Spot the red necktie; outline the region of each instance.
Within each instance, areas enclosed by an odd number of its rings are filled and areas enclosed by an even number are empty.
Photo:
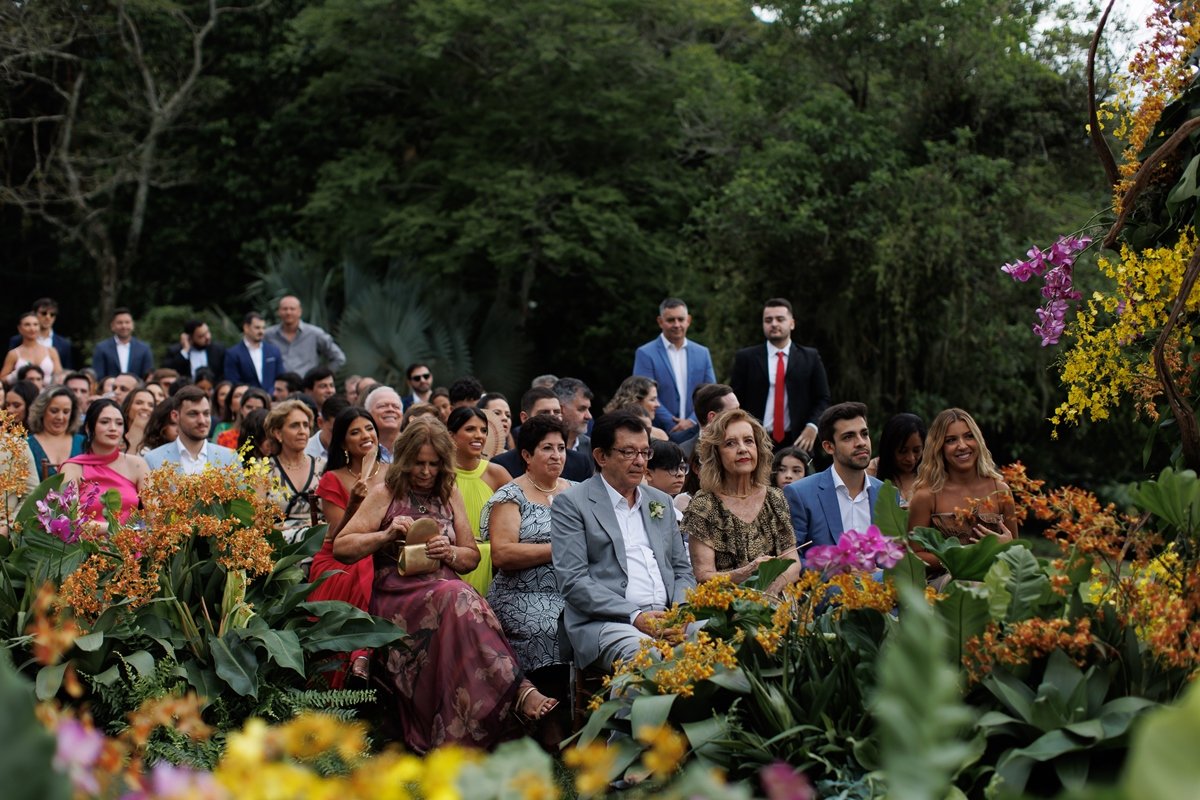
[[[781,350],[777,355],[777,362],[775,371],[773,409],[773,424],[772,437],[776,443],[780,443],[784,440],[786,423],[785,422],[784,398],[785,392],[785,368],[784,354]]]

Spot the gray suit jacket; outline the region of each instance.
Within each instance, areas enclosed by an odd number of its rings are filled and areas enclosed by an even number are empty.
[[[625,597],[628,575],[624,540],[602,476],[598,474],[557,496],[552,506],[552,558],[559,590],[565,600],[563,623],[578,666],[590,666],[599,656],[599,630],[607,622],[629,623],[632,614],[640,609]],[[643,484],[641,514],[671,604],[686,601],[685,591],[696,584],[676,521],[670,496]],[[651,517],[650,502],[662,503],[663,512],[659,518]]]
[[[181,449],[178,440],[163,445],[148,452],[144,457],[151,470],[157,469],[165,464],[179,465],[181,458]],[[208,459],[210,464],[218,467],[234,465],[240,465],[240,459],[235,451],[209,442],[207,446]]]

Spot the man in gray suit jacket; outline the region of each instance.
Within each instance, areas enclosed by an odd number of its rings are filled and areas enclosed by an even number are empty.
[[[172,397],[173,408],[170,419],[177,425],[178,435],[176,440],[148,452],[144,457],[152,471],[168,463],[183,473],[189,475],[201,473],[208,464],[217,467],[240,465],[240,461],[235,451],[206,441],[212,424],[210,402],[206,393],[197,386],[185,386]]]
[[[592,435],[593,455],[600,468],[599,473],[561,494],[552,505],[551,551],[559,590],[565,599],[564,624],[578,666],[611,670],[614,660],[632,658],[671,604],[685,601],[686,590],[696,585],[668,495],[641,483],[649,456],[649,432],[639,417],[629,412],[606,414],[596,423]]]

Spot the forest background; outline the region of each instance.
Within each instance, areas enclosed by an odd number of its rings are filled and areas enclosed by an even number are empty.
[[[0,1],[0,275],[5,313],[14,322],[26,299],[52,293],[62,305],[61,331],[90,350],[114,305],[132,306],[142,335],[166,347],[184,314],[223,311],[227,342],[245,310],[271,311],[268,299],[285,285],[305,299],[307,319],[335,330],[356,371],[398,383],[408,360],[430,359],[439,384],[468,371],[514,396],[540,371],[582,378],[604,398],[631,370],[634,348],[654,336],[657,302],[669,294],[686,298],[695,320],[689,336],[711,348],[719,379],[726,379],[735,349],[761,340],[761,300],[784,295],[796,304],[798,342],[821,350],[835,398],[866,401],[877,431],[891,413],[964,406],[979,419],[1000,462],[1021,458],[1035,475],[1097,488],[1142,477],[1150,428],[1129,409],[1104,425],[1062,429],[1054,442],[1046,419],[1062,399],[1053,351],[1031,334],[1038,289],[1002,276],[998,266],[1083,225],[1110,202],[1108,186],[1086,138],[1086,52],[1096,10],[1049,0],[833,0],[775,4],[769,23],[739,0],[522,0],[276,0],[241,9],[218,0]],[[1097,71],[1101,96],[1119,63],[1102,48]],[[1086,256],[1076,277],[1086,297],[1095,275]]]

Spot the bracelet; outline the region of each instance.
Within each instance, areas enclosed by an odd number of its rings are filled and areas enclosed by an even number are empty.
[[[451,548],[451,554],[450,563],[452,564],[456,563],[457,557],[457,547],[453,546]]]

